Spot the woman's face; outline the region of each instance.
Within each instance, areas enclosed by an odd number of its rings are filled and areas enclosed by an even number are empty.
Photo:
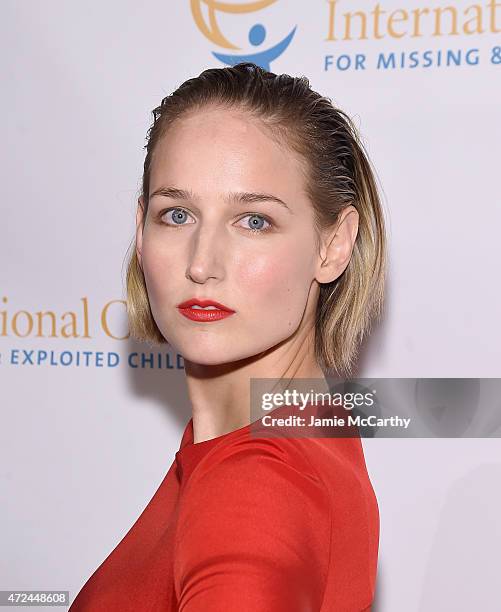
[[[299,327],[312,326],[318,294],[318,284],[315,279],[319,256],[313,222],[313,207],[304,193],[304,179],[297,157],[270,138],[263,127],[242,112],[212,108],[184,118],[173,124],[155,149],[151,168],[149,205],[144,229],[141,228],[142,209],[138,207],[136,249],[144,274],[151,308],[156,324],[167,341],[187,360],[200,364],[213,365],[235,361],[256,355],[291,337]],[[177,305],[192,298],[217,301],[235,312],[229,316],[216,321],[195,321],[183,315]],[[267,194],[268,198],[244,194]]]

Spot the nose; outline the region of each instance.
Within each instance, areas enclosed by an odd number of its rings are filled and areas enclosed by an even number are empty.
[[[211,278],[219,280],[223,278],[223,267],[224,239],[221,232],[218,232],[217,227],[212,228],[208,226],[203,227],[201,223],[199,229],[192,235],[192,242],[189,247],[189,258],[185,276],[188,279],[196,283],[202,284]]]

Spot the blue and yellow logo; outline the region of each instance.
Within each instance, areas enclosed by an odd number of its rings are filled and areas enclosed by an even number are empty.
[[[224,49],[242,50],[242,48],[234,44],[224,36],[217,21],[217,14],[220,13],[237,15],[258,12],[276,3],[277,0],[255,0],[251,2],[239,3],[234,3],[217,0],[191,0],[191,9],[196,25],[203,35],[214,44]],[[281,40],[273,46],[248,53],[234,53],[212,52],[215,57],[226,65],[234,65],[240,62],[247,61],[254,63],[269,71],[271,62],[280,56],[288,47],[294,36],[297,26],[295,27]],[[254,47],[261,47],[265,42],[267,32],[265,26],[260,23],[256,23],[249,29],[248,36],[249,43]],[[207,7],[207,19],[205,19],[202,10],[202,3]]]

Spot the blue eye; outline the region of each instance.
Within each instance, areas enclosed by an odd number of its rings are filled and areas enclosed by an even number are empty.
[[[191,223],[187,223],[187,219],[192,219],[189,214],[185,209],[178,207],[164,210],[159,215],[160,222],[165,225],[171,226],[180,226],[190,224],[195,222],[193,219]],[[264,233],[273,229],[273,224],[262,215],[255,213],[254,213],[243,216],[239,221],[246,219],[248,219],[245,226],[239,226],[253,233]],[[170,217],[166,217],[169,213]]]
[[[172,223],[167,223],[167,225],[183,225],[185,220],[189,218],[188,213],[184,209],[180,208],[173,208],[175,209],[170,209],[161,214],[161,218],[168,213],[172,213],[171,219]]]
[[[256,214],[251,214],[244,216],[241,220],[248,218],[247,226],[246,228],[253,232],[258,232],[263,233],[272,229],[271,223],[265,219],[262,215]],[[264,222],[269,225],[267,227],[263,227]]]

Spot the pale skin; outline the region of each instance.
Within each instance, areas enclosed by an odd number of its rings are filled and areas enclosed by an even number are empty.
[[[329,282],[341,275],[349,263],[358,230],[358,212],[352,205],[344,209],[337,223],[317,237],[313,223],[313,207],[304,192],[304,175],[297,155],[271,138],[265,127],[242,111],[212,107],[183,118],[171,126],[155,149],[151,168],[149,206],[143,229],[144,199],[139,197],[136,218],[136,253],[144,274],[152,312],[158,327],[173,349],[183,356],[189,397],[192,407],[194,444],[213,438],[250,424],[249,378],[318,378],[320,391],[329,391],[322,369],[315,358],[313,348],[315,310],[319,294],[319,283]],[[194,322],[183,316],[175,306],[189,298],[212,299],[236,311],[230,317],[214,322]],[[227,202],[224,197],[231,192],[248,192],[273,195],[287,206],[272,201]],[[188,199],[153,193],[166,186],[192,192]],[[185,211],[181,223],[175,224],[173,209]]]

